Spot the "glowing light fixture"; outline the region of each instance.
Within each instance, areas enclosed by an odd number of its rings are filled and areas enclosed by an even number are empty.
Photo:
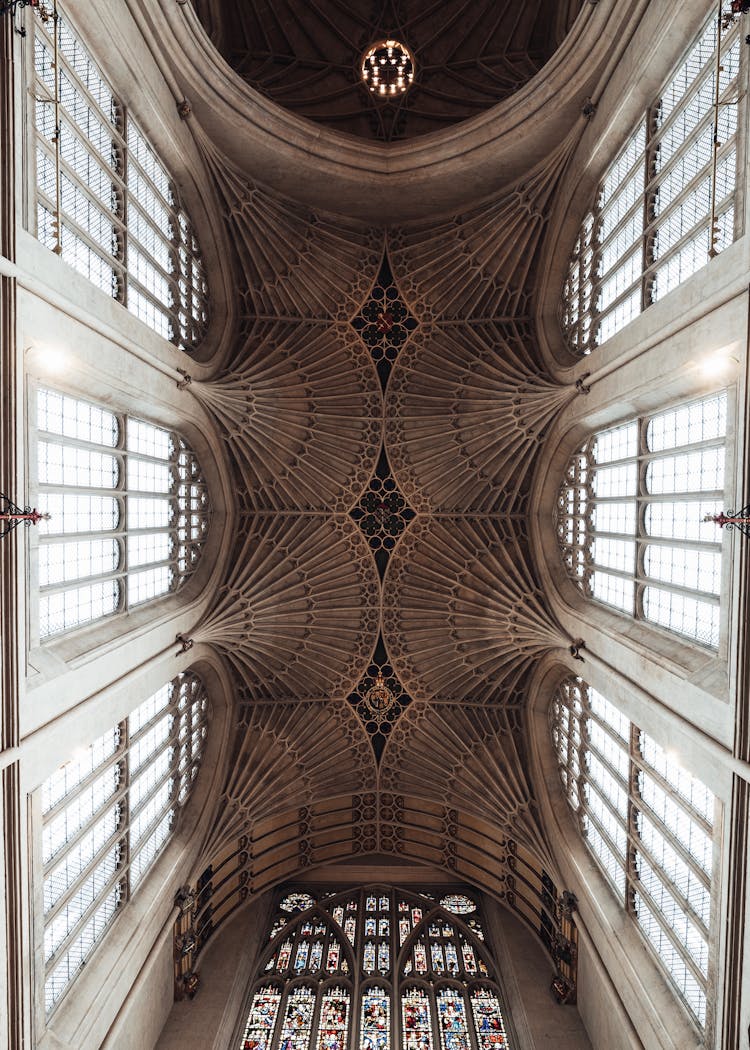
[[[415,61],[411,51],[403,44],[393,39],[385,39],[371,45],[362,57],[361,70],[362,80],[371,93],[378,97],[388,98],[404,94],[412,84],[415,72]]]

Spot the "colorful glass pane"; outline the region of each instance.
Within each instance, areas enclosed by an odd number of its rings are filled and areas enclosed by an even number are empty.
[[[356,917],[351,916],[346,919],[344,926],[344,932],[353,947],[355,945],[356,929]]]
[[[281,972],[286,971],[288,968],[290,963],[292,950],[292,941],[288,939],[282,945],[279,951],[277,969]]]
[[[308,936],[312,934],[313,928],[312,923],[308,921],[302,924],[301,929],[301,936]]]
[[[330,973],[334,973],[339,969],[341,951],[340,946],[337,941],[332,941],[328,949],[326,965],[326,970]]]
[[[366,911],[377,911],[377,900],[375,896],[368,896],[366,899]]]
[[[280,990],[274,986],[268,986],[258,989],[253,998],[240,1045],[240,1050],[269,1050],[275,1026],[281,998]]]
[[[347,911],[351,911],[356,912],[358,907],[356,900],[350,900],[347,905]]]
[[[365,921],[365,931],[364,929],[365,936],[377,936],[377,924],[376,920],[373,916],[372,918],[366,918]]]
[[[414,926],[415,926],[422,921],[423,915],[422,909],[417,907],[413,907],[411,912],[412,916],[412,922]]]
[[[431,946],[431,956],[432,968],[435,973],[441,974],[445,972],[445,963],[442,946],[440,944],[432,943]]]
[[[337,905],[333,910],[333,915],[334,921],[341,925],[343,924],[344,918],[344,911],[343,906]]]
[[[362,1000],[361,1034],[360,1039],[360,1050],[389,1050],[390,1042],[390,1002],[389,995],[382,989],[368,989],[364,994]]]
[[[403,1036],[403,1050],[432,1050],[432,1027],[430,1013],[430,1001],[427,993],[421,989],[409,989],[402,994]]]
[[[441,1043],[443,1050],[469,1050],[469,1040],[465,1005],[462,993],[454,989],[444,988],[437,995],[438,1020],[440,1033]]]
[[[456,975],[459,971],[458,954],[455,944],[450,943],[445,946],[445,951],[446,967],[449,974]]]
[[[390,900],[388,896],[381,896],[379,899],[379,910],[382,911],[389,910],[390,906]]]
[[[279,1050],[308,1050],[316,998],[314,990],[308,987],[297,987],[291,993],[288,1000],[280,1039]]]
[[[274,922],[269,939],[269,940],[273,940],[276,935],[286,926],[287,920],[280,917]]]
[[[315,941],[312,946],[310,953],[309,964],[309,968],[312,972],[316,972],[321,969],[323,949],[323,945],[321,941]]]
[[[409,912],[409,905],[407,901],[400,900],[398,906],[399,912]]]
[[[468,974],[472,975],[477,972],[477,968],[474,950],[472,946],[463,940],[461,946],[464,968]]]
[[[420,941],[415,945],[414,952],[414,958],[416,973],[423,974],[427,973],[427,956],[425,944]]]
[[[280,906],[281,910],[291,913],[304,911],[314,906],[316,902],[309,894],[303,893],[289,893],[281,902]]]
[[[474,918],[467,920],[467,926],[479,940],[484,941],[484,935],[482,927],[478,920]]]
[[[399,921],[399,947],[402,947],[411,932],[410,925],[408,918],[402,918]]]
[[[309,942],[305,941],[301,941],[297,949],[294,966],[296,972],[301,973],[306,968],[309,949]]]
[[[472,1009],[479,1050],[506,1050],[509,1046],[503,1017],[498,997],[489,989],[483,989],[474,990],[471,995]]]
[[[476,911],[476,905],[474,901],[465,895],[459,894],[449,894],[440,899],[440,903],[443,908],[455,914],[463,915]]]
[[[375,971],[376,963],[376,950],[375,945],[372,941],[365,942],[363,958],[363,970],[367,973],[372,973]]]
[[[390,956],[389,945],[385,942],[381,942],[378,946],[378,968],[381,974],[386,974],[390,967]]]
[[[378,933],[380,937],[388,937],[390,932],[390,926],[389,919],[385,918],[380,918],[378,924]]]
[[[322,998],[320,1018],[318,1030],[317,1050],[345,1050],[347,1043],[347,1038],[349,1019],[349,993],[345,989],[335,988],[326,992]]]

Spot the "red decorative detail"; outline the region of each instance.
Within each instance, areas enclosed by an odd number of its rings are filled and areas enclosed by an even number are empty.
[[[746,516],[728,516],[722,512],[717,515],[707,515],[703,521],[710,521],[715,523],[722,528],[728,525],[750,525],[750,517]]]
[[[377,316],[376,323],[377,330],[383,333],[387,333],[394,327],[395,321],[391,312],[389,311],[380,311]]]
[[[31,524],[37,524],[42,520],[47,519],[50,515],[39,513],[35,507],[34,509],[28,512],[11,514],[0,514],[0,520],[13,521],[27,521]]]

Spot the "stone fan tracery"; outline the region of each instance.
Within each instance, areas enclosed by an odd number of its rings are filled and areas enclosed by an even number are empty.
[[[382,402],[379,385],[365,347],[348,327],[272,321],[255,321],[228,368],[217,379],[191,384],[192,393],[214,413],[243,479],[248,510],[348,511],[366,484],[376,464],[381,438]]]
[[[241,308],[238,345],[222,374],[188,388],[215,415],[241,480],[239,532],[228,578],[207,618],[192,634],[222,651],[236,674],[242,699],[237,737],[216,826],[202,852],[241,873],[245,893],[258,891],[313,865],[381,851],[441,865],[501,895],[512,885],[514,864],[523,853],[524,877],[539,881],[549,857],[525,768],[523,707],[528,674],[536,659],[570,642],[550,613],[532,569],[526,532],[528,482],[536,450],[573,389],[559,386],[542,370],[528,313],[535,254],[544,228],[547,202],[568,155],[571,140],[519,185],[471,214],[440,223],[392,231],[387,246],[362,227],[308,211],[249,185],[205,143],[238,248]],[[394,342],[389,323],[403,326]]]
[[[561,386],[534,368],[533,358],[527,346],[528,335],[513,324],[485,324],[460,327],[437,325],[419,328],[399,358],[398,366],[388,386],[385,419],[386,443],[394,472],[407,499],[417,510],[482,514],[504,514],[520,510],[520,497],[534,461],[534,454],[554,417],[575,394],[575,388]]]
[[[578,137],[577,129],[558,148],[541,162],[520,184],[469,213],[454,216],[442,222],[400,228],[390,231],[388,240],[391,259],[402,293],[420,322],[439,320],[485,321],[520,320],[530,315],[530,282],[537,251],[545,229],[548,204]]]
[[[566,644],[566,638],[546,608],[543,595],[528,567],[528,555],[511,519],[504,522],[456,517],[448,519],[420,518],[412,525],[393,556],[387,573],[383,615],[383,630],[389,654],[401,679],[413,697],[471,701],[475,703],[500,703],[533,661],[552,649]]]
[[[348,320],[358,311],[375,278],[382,253],[382,234],[359,224],[313,211],[251,183],[220,154],[205,134],[199,132],[197,139],[220,192],[244,282],[241,298],[241,312],[244,316],[323,320]]]
[[[550,861],[545,838],[537,816],[532,788],[525,772],[525,758],[517,738],[517,733],[503,709],[470,710],[455,704],[437,706],[425,702],[413,704],[403,716],[387,744],[381,772],[382,790],[441,803],[448,797],[453,806],[486,821],[510,838],[521,843],[546,863]],[[422,756],[418,770],[408,759],[415,750]]]
[[[322,705],[304,702],[289,704],[243,705],[241,727],[232,767],[221,798],[219,816],[203,849],[205,861],[251,829],[260,818],[266,820],[291,809],[312,805],[317,799],[340,795],[351,795],[367,783],[374,787],[375,775],[374,755],[354,713],[345,701]]]
[[[215,645],[243,677],[250,699],[323,698],[342,696],[353,689],[374,647],[378,631],[379,583],[367,543],[349,518],[276,515],[254,517],[233,559],[232,571],[208,617],[194,633],[194,639]]]

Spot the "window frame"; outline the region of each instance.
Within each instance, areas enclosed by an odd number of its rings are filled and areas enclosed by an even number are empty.
[[[715,647],[703,643],[691,635],[647,618],[643,610],[642,593],[650,586],[677,593],[700,597],[704,592],[663,581],[646,574],[645,553],[648,545],[670,548],[669,538],[649,534],[646,524],[646,510],[651,503],[687,499],[709,501],[715,489],[688,493],[649,493],[647,486],[648,464],[706,446],[723,447],[723,491],[713,497],[725,507],[733,504],[735,484],[734,472],[736,399],[734,386],[730,385],[706,391],[694,391],[676,400],[647,407],[636,403],[627,415],[617,417],[594,430],[582,426],[575,430],[575,443],[569,439],[562,448],[567,452],[562,463],[562,480],[556,485],[553,533],[561,576],[571,586],[576,597],[587,605],[647,631],[644,641],[655,632],[656,636],[695,654],[702,654],[711,659],[725,659],[732,616],[730,606],[732,567],[727,552],[732,537],[717,528],[715,543],[704,542],[720,557],[719,591],[712,603],[719,608],[718,642]],[[577,490],[577,481],[569,480],[571,473],[576,473],[574,462],[598,436],[634,423],[637,427],[637,445],[635,457],[637,476],[636,494],[613,498],[636,503],[635,526],[632,534],[623,534],[621,538],[635,543],[634,573],[619,574],[634,581],[633,612],[591,594],[574,562],[586,557],[585,548],[594,541],[597,531],[589,525],[582,539],[569,544],[563,534],[566,521],[575,532],[575,522],[588,518],[598,498],[592,494],[591,477],[586,476],[587,498],[586,511],[582,513],[578,499],[573,513],[565,512],[566,495]],[[647,435],[650,422],[662,415],[722,395],[726,397],[726,423],[724,437],[657,450],[648,450]],[[683,541],[672,537],[672,547],[679,551],[681,543],[701,549],[701,541]],[[596,566],[592,556],[590,562],[579,567],[593,575]],[[600,565],[603,571],[618,574],[617,570]],[[660,648],[652,642],[650,648]]]
[[[665,231],[704,180],[709,180],[709,205],[712,194],[712,149],[697,171],[684,179],[679,189],[660,211],[659,192],[703,136],[713,137],[714,88],[708,109],[660,169],[659,144],[696,97],[703,83],[714,84],[716,63],[716,47],[660,126],[660,111],[665,94],[709,30],[718,23],[715,3],[694,38],[665,78],[655,99],[649,102],[629,131],[623,144],[598,181],[576,233],[562,277],[556,308],[560,332],[567,349],[576,357],[586,356],[628,326],[641,313],[698,273],[711,259],[710,251],[703,262],[661,292],[656,289],[657,273],[710,227],[710,207],[678,236],[659,257],[657,250],[657,230]],[[737,18],[721,35],[724,60],[731,49],[738,48],[737,73],[720,88],[721,112],[737,113],[730,137],[721,142],[717,170],[734,149],[733,188],[716,200],[717,225],[722,232],[717,255],[742,235],[744,228],[743,158],[745,153],[744,93],[748,72],[741,19]],[[603,197],[605,185],[641,131],[644,141],[613,191],[610,200],[615,201],[634,176],[640,179],[640,189],[602,242],[598,237],[605,208]],[[636,272],[603,309],[594,307],[598,295],[609,280],[619,276],[628,260],[635,260]],[[630,221],[638,222],[638,233],[618,254],[608,270],[602,274],[600,265],[604,251],[625,232]],[[596,333],[602,318],[612,316],[634,296],[639,300],[628,318],[616,324],[603,338]],[[730,223],[722,225],[722,216],[731,215]]]
[[[109,207],[97,196],[81,173],[63,161],[62,171],[84,207],[96,210],[101,228],[112,227],[109,251],[63,208],[63,226],[112,271],[112,286],[108,289],[69,260],[64,249],[61,257],[81,276],[148,326],[154,333],[188,354],[200,350],[211,323],[209,290],[200,246],[175,182],[137,120],[114,89],[76,23],[66,12],[59,15],[112,97],[112,113],[108,115],[64,58],[62,68],[80,95],[82,101],[110,135],[109,157],[105,157],[71,118],[64,122],[75,140],[112,187]],[[51,109],[51,92],[37,71],[35,53],[37,36],[53,49],[49,31],[39,18],[30,21],[28,59],[29,71],[29,113],[28,229],[41,245],[52,247],[54,228],[45,235],[39,224],[39,208],[44,206],[54,220],[55,200],[39,190],[37,160],[40,149],[54,165],[55,144],[39,130],[36,107],[46,104]],[[159,228],[155,218],[144,209],[129,178],[131,169],[169,214],[172,230],[171,238]],[[129,135],[131,125],[169,181],[166,198],[137,156]],[[172,296],[172,304],[164,302],[136,276],[136,260],[139,255],[151,269],[151,279],[164,281]],[[138,239],[134,222],[127,222],[131,205],[144,216],[143,228],[150,231],[156,253]],[[136,308],[139,297],[145,311],[163,315],[163,324],[173,326],[171,336]],[[174,270],[165,269],[158,258],[165,251]],[[132,248],[133,258],[131,265],[128,258]]]
[[[560,798],[565,800],[564,811],[577,828],[582,844],[609,892],[610,898],[632,921],[629,925],[641,944],[645,943],[649,954],[673,995],[680,1004],[691,1031],[698,1032],[711,1046],[717,1006],[718,949],[721,936],[719,910],[722,887],[721,839],[723,832],[723,804],[719,795],[680,765],[679,769],[712,796],[712,822],[708,822],[683,797],[677,805],[709,834],[710,873],[705,870],[685,846],[642,798],[638,777],[645,771],[673,799],[681,796],[648,760],[641,750],[641,740],[646,737],[677,768],[678,762],[643,726],[637,726],[626,713],[627,706],[617,697],[617,704],[568,668],[563,673],[557,672],[544,690],[544,712],[540,709],[540,729],[546,725],[551,757],[556,770]],[[643,891],[637,865],[637,855],[648,861],[676,901],[685,903],[684,913],[701,921],[691,904],[643,842],[638,821],[640,813],[650,820],[666,844],[708,892],[708,924],[702,923],[705,930],[707,973],[700,977],[706,999],[706,1019],[703,1027],[639,922],[635,898],[636,891],[643,892],[646,904],[658,916],[661,909],[651,901],[649,890]],[[591,712],[591,693],[592,689],[611,708],[628,727],[626,736],[618,735],[614,729],[602,729],[627,755],[628,773],[625,777],[604,759],[593,744],[593,755],[609,775],[616,775],[627,798],[627,815],[620,818],[626,841],[624,860],[624,888],[619,888],[594,847],[589,843],[582,819],[586,811],[583,788],[587,778],[583,755],[592,746],[583,721],[590,718],[600,727],[606,726],[601,717]],[[568,717],[568,728],[561,733],[566,742],[571,740],[570,728],[574,717],[578,719],[581,739],[574,747],[579,772],[569,775],[570,751],[565,765],[556,735],[559,724],[557,705],[573,710],[565,692],[571,686],[580,693],[581,714]],[[686,945],[671,930],[666,937],[694,977],[700,973]],[[604,829],[604,843],[611,848],[613,841]],[[669,921],[663,916],[657,921],[665,931]],[[616,816],[614,804],[607,802],[610,812]]]
[[[92,958],[99,953],[134,899],[140,900],[154,873],[184,824],[185,814],[197,794],[195,788],[211,742],[214,735],[215,716],[210,676],[189,666],[130,709],[107,732],[120,733],[116,749],[45,811],[43,799],[45,785],[61,770],[75,761],[76,754],[55,769],[31,796],[31,822],[33,833],[33,869],[39,873],[33,882],[35,889],[34,906],[37,1024],[50,1025]],[[74,880],[65,888],[45,914],[44,901],[44,875],[52,873],[80,839],[102,819],[103,812],[115,802],[122,806],[115,828]],[[97,911],[102,898],[118,886],[121,898],[80,965],[49,1009],[45,1005],[45,982],[66,949],[86,925],[86,919]],[[66,840],[45,862],[43,848],[43,830],[90,786],[115,767],[118,771],[117,789]],[[56,948],[52,957],[47,960],[44,943],[47,926],[61,911],[112,848],[119,849],[119,860],[104,889],[99,892]],[[175,749],[167,768],[130,812],[130,793],[133,782],[130,758],[136,739],[141,739],[166,716],[174,719],[167,736],[138,769],[141,776],[170,746]],[[131,851],[131,831],[134,812],[142,813],[164,784],[174,780],[175,785],[161,811],[148,823],[148,832],[137,841],[138,849]],[[166,813],[173,813],[171,827],[133,886],[130,875],[134,856],[144,849]],[[170,700],[139,727],[130,740],[130,719],[164,689],[172,689]],[[182,727],[186,717],[190,725],[187,763],[181,763]],[[198,722],[193,725],[193,706],[199,702]],[[199,747],[196,754],[192,737],[199,731]],[[183,685],[187,691],[184,709],[180,707]],[[84,753],[101,739],[101,733],[84,749]]]
[[[230,1047],[240,1047],[255,995],[273,984],[281,994],[270,1044],[264,1050],[274,1050],[278,1045],[289,994],[300,985],[314,984],[318,989],[307,1050],[318,1050],[320,1005],[326,990],[341,984],[349,994],[349,1030],[345,1050],[361,1049],[363,1001],[368,990],[383,990],[389,999],[388,1047],[395,1050],[403,1045],[403,994],[416,988],[427,993],[433,1050],[442,1050],[437,1004],[440,991],[447,989],[457,992],[464,1002],[469,1048],[480,1050],[473,1004],[473,993],[488,989],[497,1000],[511,1046],[518,1045],[498,963],[487,939],[489,920],[483,913],[483,897],[476,888],[460,885],[418,889],[375,883],[354,886],[344,891],[290,884],[279,888],[264,931],[265,940],[242,1004]],[[314,922],[317,915],[324,915],[337,935],[349,966],[349,974],[325,976],[318,983],[315,973],[294,972],[295,951],[301,939],[303,922],[308,916]],[[429,927],[442,924],[453,928],[451,943],[471,945],[477,973],[463,981],[464,964],[460,962],[459,975],[449,972],[444,952],[445,971],[435,972],[429,945],[434,939]],[[387,971],[380,969],[377,953],[374,971],[362,968],[364,946],[373,936],[365,933],[365,919],[374,917],[378,924],[373,944],[381,944],[380,918],[386,913],[380,906],[383,894],[388,894],[390,959]],[[281,901],[291,893],[315,894],[313,906],[291,913],[285,925],[279,925]],[[466,914],[446,910],[441,903],[442,896],[455,892],[470,895],[476,907]],[[340,906],[343,917],[350,917],[349,900],[357,900],[354,946],[333,911]],[[287,976],[266,968],[274,961],[284,940],[291,939]],[[418,941],[425,944],[427,970],[423,974],[412,967],[406,974],[405,964],[413,961],[413,950]],[[409,934],[404,936],[399,926],[399,916],[406,914],[397,907],[401,899],[409,902]],[[467,923],[478,916],[483,935],[479,936]],[[376,909],[366,909],[367,896],[375,896]],[[414,907],[421,909],[421,918],[414,920]],[[459,946],[459,962],[464,956]],[[425,900],[427,892],[435,895]]]
[[[112,571],[88,577],[79,577],[50,586],[50,592],[72,590],[88,581],[116,580],[119,588],[119,601],[114,610],[99,617],[41,636],[40,615],[42,589],[40,585],[39,553],[46,539],[35,531],[28,546],[28,625],[30,648],[45,647],[96,628],[124,614],[132,615],[180,592],[201,568],[203,552],[210,537],[213,512],[211,494],[198,458],[186,440],[177,431],[134,414],[82,396],[61,384],[52,384],[36,380],[29,383],[28,393],[27,430],[30,500],[44,510],[44,491],[39,480],[38,461],[39,442],[50,437],[53,444],[109,453],[117,460],[119,475],[117,485],[104,491],[117,501],[119,518],[115,529],[88,533],[52,533],[51,543],[75,542],[77,537],[113,538],[118,546],[119,556],[118,565]],[[167,535],[174,548],[167,559],[134,567],[133,574],[166,564],[174,576],[167,590],[134,603],[129,595],[128,532],[127,508],[129,501],[140,498],[167,499],[172,507],[171,519],[157,535]],[[118,428],[118,440],[112,447],[40,431],[37,407],[40,392],[44,391],[88,405],[115,416]],[[175,473],[170,493],[142,492],[128,485],[128,458],[147,463],[152,461]],[[153,427],[169,436],[175,447],[168,459],[155,458],[128,447],[128,422]],[[190,533],[197,508],[191,506],[192,495],[188,495],[188,506],[181,506],[179,488],[184,485],[191,489],[197,486],[202,494],[202,506],[199,510],[201,534],[197,539],[188,535],[183,544],[179,537],[181,517],[185,519],[184,528]],[[179,459],[184,454],[187,458],[187,471],[193,464],[198,472],[197,480],[181,479]],[[49,484],[50,493],[69,491],[74,494],[78,486]],[[187,558],[184,572],[180,567],[180,550],[184,546]],[[133,536],[155,534],[136,529],[129,532]],[[83,487],[80,492],[98,493],[99,489]],[[191,560],[191,548],[195,553]]]

